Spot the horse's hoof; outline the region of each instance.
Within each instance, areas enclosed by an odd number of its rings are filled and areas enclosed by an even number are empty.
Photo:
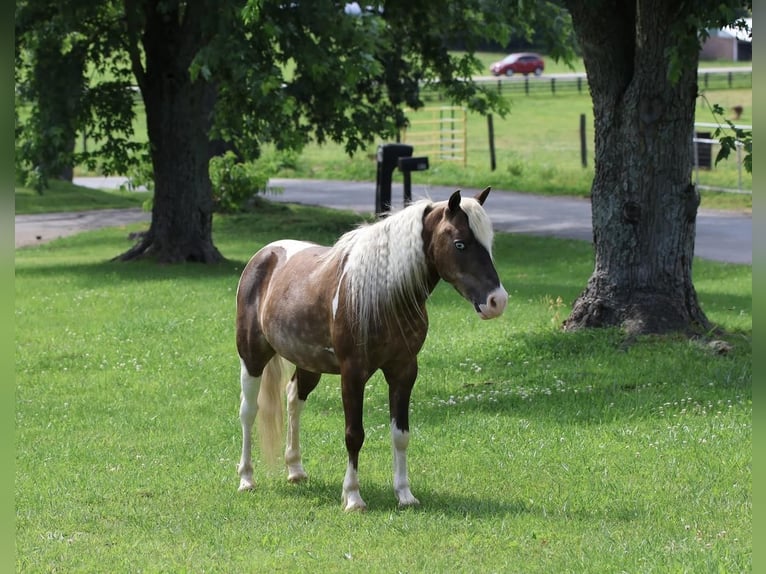
[[[403,508],[413,506],[418,506],[420,503],[418,499],[413,495],[409,488],[403,488],[395,490],[395,494],[397,498],[399,508]]]
[[[342,497],[342,503],[344,507],[344,512],[363,512],[367,510],[367,506],[357,491],[349,494],[344,493]]]
[[[355,512],[366,512],[367,508],[366,504],[362,503],[350,503],[345,506],[344,511],[348,513]]]
[[[238,491],[239,492],[243,492],[252,491],[255,487],[255,486],[252,481],[247,481],[249,480],[242,479],[239,486]]]
[[[402,509],[406,508],[415,507],[419,506],[420,504],[419,500],[413,497],[406,499],[400,499],[398,503],[398,508]]]
[[[289,483],[295,484],[303,482],[308,480],[308,476],[305,472],[303,473],[293,473],[289,475],[287,479]]]

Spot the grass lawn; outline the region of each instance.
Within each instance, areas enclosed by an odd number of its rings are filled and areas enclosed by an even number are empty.
[[[126,228],[90,232],[15,252],[16,411],[15,428],[16,572],[235,572],[239,571],[330,572],[744,572],[752,569],[752,267],[695,260],[694,283],[709,319],[726,328],[730,352],[719,355],[704,344],[673,337],[646,337],[628,344],[618,331],[596,330],[566,334],[557,329],[592,270],[592,253],[587,243],[503,234],[496,236],[495,259],[511,299],[504,317],[484,323],[448,285],[439,285],[429,304],[431,325],[413,395],[409,457],[412,488],[422,507],[399,512],[391,485],[391,456],[385,383],[378,373],[369,383],[365,399],[366,442],[360,458],[360,481],[369,512],[349,515],[341,510],[340,491],[346,463],[338,377],[326,376],[310,398],[303,419],[304,463],[311,479],[303,485],[288,485],[283,474],[257,469],[255,492],[237,494],[239,367],[234,344],[234,296],[239,273],[250,255],[265,242],[285,236],[329,242],[359,221],[355,214],[277,204],[253,214],[215,218],[215,242],[230,261],[216,266],[111,263],[108,259],[126,249]]]
[[[32,188],[16,186],[15,191],[15,214],[32,214],[54,212],[62,212],[114,208],[128,208],[141,207],[150,194],[143,192],[138,192],[123,190],[99,190],[78,186],[74,186],[67,182],[50,179],[48,188],[41,195]]]

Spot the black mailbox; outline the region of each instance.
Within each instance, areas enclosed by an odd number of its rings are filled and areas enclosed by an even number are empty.
[[[399,169],[403,172],[420,171],[427,170],[429,166],[428,158],[424,156],[422,157],[399,157],[397,163]]]
[[[392,175],[393,171],[397,166],[397,162],[399,158],[412,156],[413,147],[409,145],[396,143],[397,144],[385,144],[378,146],[377,155],[376,198],[375,212],[377,216],[389,211],[391,208],[391,195]]]
[[[403,186],[404,204],[406,205],[411,202],[411,178],[410,173],[413,171],[423,171],[429,168],[428,158],[424,156],[422,157],[399,157],[397,163],[399,168],[403,175]]]

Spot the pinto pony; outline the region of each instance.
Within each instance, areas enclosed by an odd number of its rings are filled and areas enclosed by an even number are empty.
[[[256,253],[242,272],[237,291],[236,342],[241,364],[241,399],[242,451],[238,469],[241,491],[254,489],[251,453],[253,424],[257,417],[265,457],[275,459],[282,444],[282,394],[286,383],[287,406],[287,437],[284,458],[291,483],[308,478],[302,464],[299,438],[300,416],[309,395],[324,373],[340,374],[348,464],[342,486],[342,502],[346,511],[365,510],[358,479],[358,457],[364,441],[363,398],[365,383],[380,368],[388,384],[393,454],[393,487],[400,507],[420,504],[410,490],[406,453],[409,440],[409,406],[411,393],[418,371],[417,356],[426,338],[428,323],[425,302],[441,278],[452,285],[474,308],[479,317],[486,320],[502,315],[509,298],[499,279],[492,258],[493,228],[483,206],[490,191],[489,186],[474,198],[461,198],[459,189],[445,202],[419,201],[379,221],[347,232],[331,247],[295,240],[274,241]],[[290,366],[296,369],[287,382]]]

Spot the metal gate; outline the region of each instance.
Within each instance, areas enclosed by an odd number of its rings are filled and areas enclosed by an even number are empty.
[[[462,162],[464,168],[467,161],[467,136],[466,109],[456,106],[433,106],[414,110],[409,109],[405,111],[409,119],[409,126],[402,131],[401,142],[412,145],[417,155],[427,156],[431,162],[448,161]]]

